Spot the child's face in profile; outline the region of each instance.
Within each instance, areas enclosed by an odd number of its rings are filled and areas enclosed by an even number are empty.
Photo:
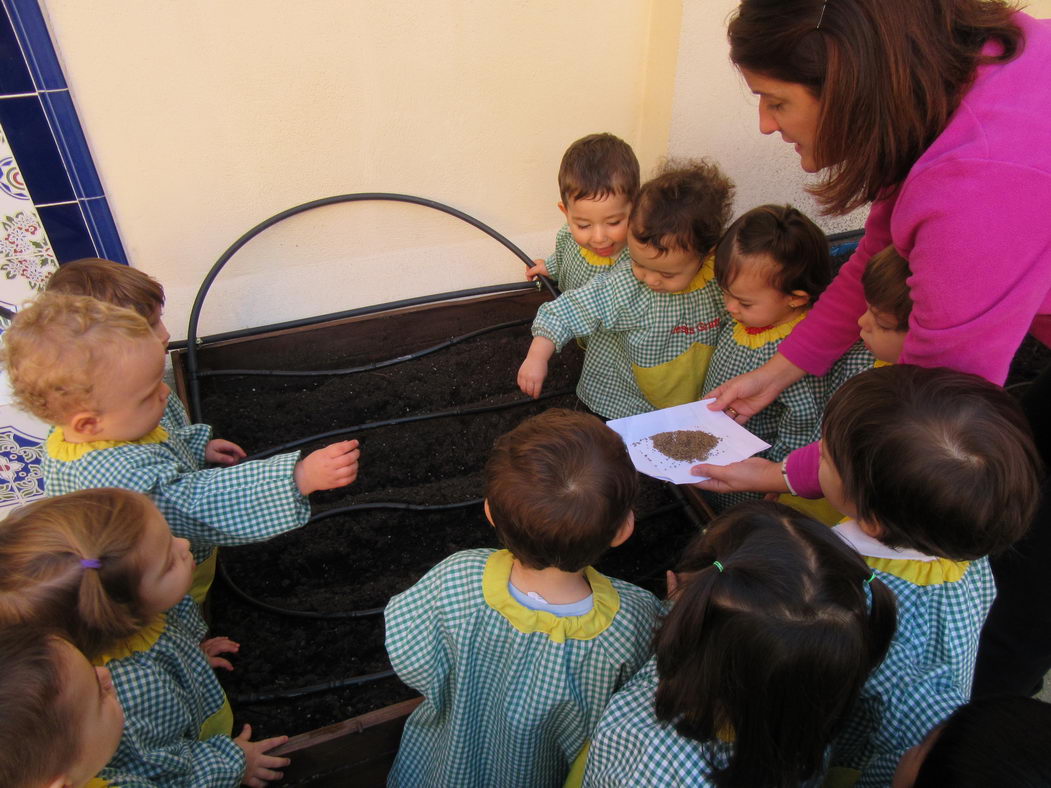
[[[627,241],[631,256],[633,274],[637,280],[655,292],[675,293],[686,289],[700,270],[703,262],[701,256],[694,252],[673,247],[664,253],[652,246],[642,244],[630,233]]]
[[[572,236],[578,245],[601,257],[615,257],[623,250],[628,230],[628,218],[633,203],[623,194],[610,194],[598,199],[588,198],[569,200],[567,206],[560,202],[559,207],[565,216]]]
[[[101,381],[96,384],[95,409],[100,429],[91,436],[93,440],[131,441],[142,437],[159,425],[170,390],[163,380],[164,362],[164,349],[155,335],[127,341],[126,347],[113,352],[113,362],[108,369],[100,370]]]
[[[891,315],[868,304],[868,308],[858,320],[861,338],[865,345],[878,360],[897,364],[907,335],[907,330],[898,330],[896,319]]]
[[[167,329],[162,320],[163,310],[161,306],[157,306],[149,319],[149,325],[154,334],[160,341],[166,349],[170,339],[170,333]]]
[[[778,265],[768,254],[740,255],[740,266],[738,275],[723,291],[726,308],[735,321],[751,328],[758,328],[781,325],[796,317],[809,302],[809,296],[803,291],[786,293],[770,284],[771,274],[778,270]]]
[[[195,565],[187,540],[173,536],[166,521],[157,508],[151,505],[137,549],[138,559],[142,572],[139,594],[143,610],[150,615],[166,611],[178,604],[190,589]]]
[[[60,648],[63,677],[62,701],[67,712],[75,718],[75,728],[80,736],[76,759],[65,771],[65,777],[74,786],[83,786],[103,768],[116,750],[121,738],[124,724],[124,715],[113,686],[109,671],[103,667],[93,667],[74,645],[62,640]]]

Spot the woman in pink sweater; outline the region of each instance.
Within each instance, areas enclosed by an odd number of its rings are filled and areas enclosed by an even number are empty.
[[[858,319],[866,309],[859,278],[872,254],[890,244],[910,263],[913,310],[900,362],[968,371],[1002,385],[1012,358],[1027,331],[1051,345],[1051,23],[1014,12],[1005,4],[972,0],[744,0],[729,25],[730,56],[759,100],[760,131],[793,143],[805,171],[826,173],[813,192],[831,214],[872,202],[864,239],[833,283],[768,364],[715,388],[713,409],[724,409],[742,423],[775,399],[779,392],[808,372],[821,375],[859,337]],[[757,458],[725,467],[699,465],[694,472],[712,478],[697,485],[714,491],[759,490],[819,497],[817,444],[796,451],[781,465]],[[1043,526],[1042,566],[1051,565],[1051,527]],[[1036,434],[1045,458],[1051,451],[1051,436]],[[1036,389],[1051,389],[1051,376],[1046,371]],[[1051,667],[1050,642],[1041,667]]]

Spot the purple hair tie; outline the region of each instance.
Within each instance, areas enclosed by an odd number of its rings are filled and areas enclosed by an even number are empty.
[[[88,569],[100,569],[102,565],[100,559],[93,559],[88,558],[80,560],[80,564],[83,568]]]

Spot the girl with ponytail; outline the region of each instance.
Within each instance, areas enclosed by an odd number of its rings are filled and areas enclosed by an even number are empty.
[[[13,513],[0,526],[0,626],[19,624],[51,629],[64,635],[96,665],[107,667],[125,716],[125,729],[109,767],[160,786],[259,786],[282,776],[272,768],[287,764],[287,759],[264,755],[267,750],[285,741],[285,736],[251,743],[248,725],[236,739],[232,738],[232,713],[208,656],[237,646],[223,638],[201,642],[206,630],[189,591],[195,566],[187,540],[173,537],[161,513],[145,495],[121,489],[90,489],[35,502]]]

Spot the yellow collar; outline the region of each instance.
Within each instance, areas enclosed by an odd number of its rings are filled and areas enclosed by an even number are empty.
[[[671,294],[681,294],[693,292],[703,288],[715,277],[714,264],[714,253],[711,253],[703,262],[697,273],[686,288]]]
[[[795,326],[807,316],[809,310],[806,310],[789,321],[780,325],[759,329],[749,329],[739,322],[735,322],[733,333],[733,339],[740,346],[756,349],[761,347],[770,342],[782,340],[789,335]]]
[[[109,788],[112,784],[107,780],[100,777],[93,777],[83,788]]]
[[[543,632],[554,642],[562,643],[567,639],[588,640],[597,636],[608,628],[619,610],[620,604],[619,596],[608,579],[589,566],[584,571],[593,593],[593,609],[582,616],[559,617],[549,612],[528,609],[513,598],[508,589],[514,558],[508,550],[501,550],[493,553],[487,561],[482,577],[483,593],[486,603],[504,617],[521,633]]]
[[[167,617],[166,613],[161,613],[140,630],[124,640],[116,644],[108,651],[94,659],[92,663],[98,666],[103,666],[113,660],[125,658],[135,653],[147,651],[155,645],[165,630]]]
[[[867,564],[874,569],[893,575],[917,586],[927,586],[958,582],[966,572],[969,566],[969,561],[956,562],[945,558],[936,558],[931,561],[924,561],[905,559],[878,558],[863,556]]]
[[[75,443],[66,441],[62,427],[55,426],[45,442],[45,448],[49,457],[62,461],[75,461],[93,451],[112,448],[125,445],[140,444],[155,444],[165,442],[169,436],[168,432],[163,426],[159,425],[150,432],[138,439],[131,441],[116,441],[104,440]]]
[[[617,257],[603,257],[598,255],[590,250],[583,247],[579,247],[580,254],[589,265],[600,266],[612,266],[616,261]]]

